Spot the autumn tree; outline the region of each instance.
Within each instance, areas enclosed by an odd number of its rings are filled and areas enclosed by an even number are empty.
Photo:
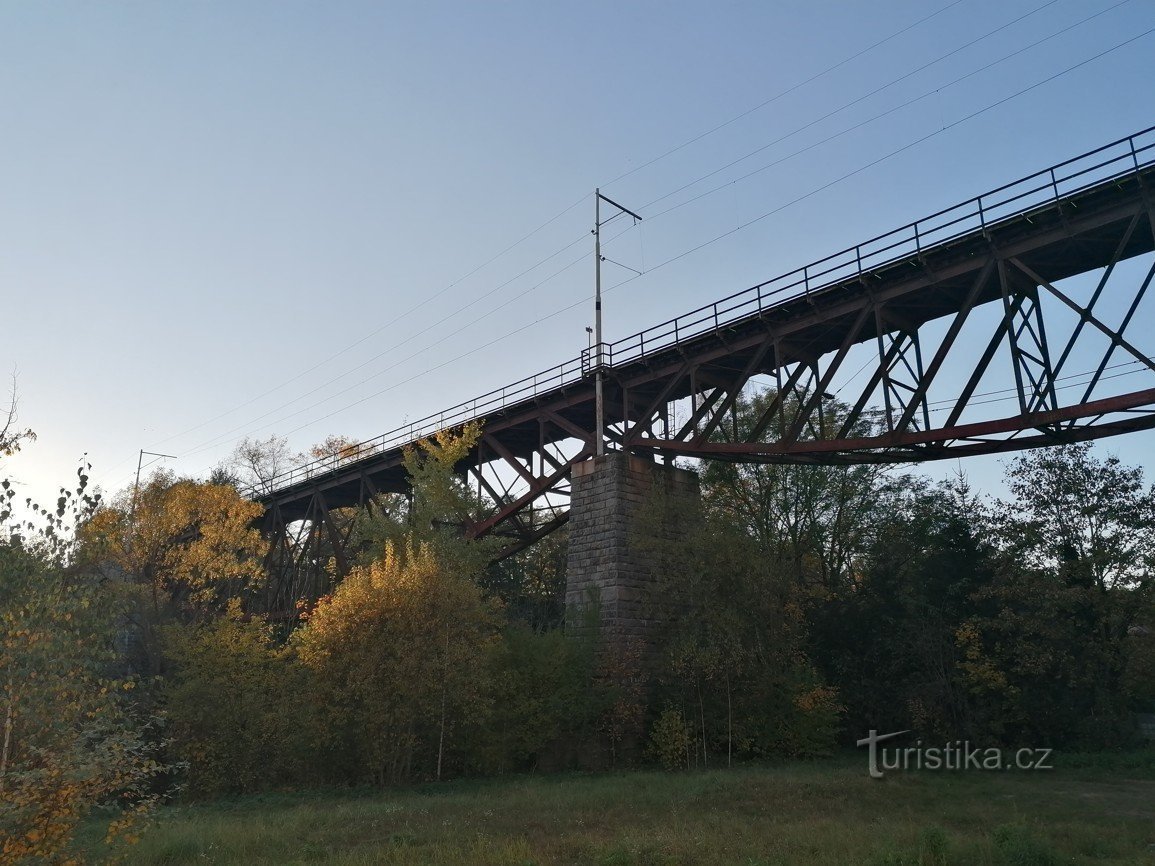
[[[444,548],[418,541],[401,548],[389,542],[382,559],[354,569],[327,598],[321,600],[292,640],[301,662],[313,673],[321,704],[329,713],[330,746],[347,758],[346,772],[353,778],[389,785],[415,778],[441,778],[453,753],[457,730],[484,712],[487,704],[486,659],[491,644],[498,640],[500,621],[497,605],[484,599],[471,574],[453,568],[460,558],[443,556]]]
[[[81,530],[85,555],[93,562],[115,566],[149,589],[155,608],[165,600],[191,611],[222,604],[225,598],[240,595],[262,575],[261,558],[265,547],[254,522],[263,513],[260,505],[242,498],[231,486],[200,483],[158,471],[139,489],[130,489],[96,511]]]
[[[242,498],[233,486],[198,483],[158,471],[137,490],[129,489],[99,508],[81,526],[79,557],[87,568],[134,588],[134,602],[126,629],[131,639],[126,649],[136,670],[149,677],[161,673],[163,661],[157,627],[172,621],[190,621],[220,614],[229,598],[245,596],[263,576],[264,542],[254,524],[261,513],[260,505]]]
[[[83,863],[73,837],[84,821],[103,823],[106,854],[135,838],[162,791],[155,783],[164,769],[157,761],[153,721],[133,701],[137,680],[121,673],[119,637],[126,612],[123,584],[103,579],[76,565],[72,531],[97,502],[87,491],[87,467],[81,467],[75,487],[63,489],[54,509],[34,509],[0,545],[0,863]],[[12,518],[11,514],[0,515],[0,530]]]
[[[355,460],[369,453],[369,447],[353,438],[342,435],[330,435],[321,442],[315,444],[309,448],[307,455],[303,455],[304,460],[318,460],[333,459],[337,461],[348,461]]]

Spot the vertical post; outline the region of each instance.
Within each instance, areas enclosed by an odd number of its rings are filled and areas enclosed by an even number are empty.
[[[139,453],[131,503],[129,524],[134,526],[139,486],[139,482],[143,458],[143,448]]]
[[[641,220],[640,216],[607,197],[601,195],[599,187],[595,191],[595,227],[593,231],[595,239],[595,316],[594,339],[596,344],[595,399],[596,431],[596,456],[600,457],[605,455],[604,388],[604,372],[603,367],[605,363],[602,326],[601,267],[602,257],[600,249],[600,202],[604,200],[619,211],[633,217],[635,222]]]
[[[130,517],[129,522],[131,527],[135,525],[135,515],[137,508],[140,475],[142,470],[143,456],[147,454],[158,458],[177,459],[174,455],[161,454],[156,452],[148,452],[141,449],[138,456],[138,464],[136,472],[130,509]]]
[[[595,190],[595,325],[596,369],[595,392],[596,436],[596,454],[599,458],[605,454],[604,425],[604,417],[602,323],[601,270],[600,233],[600,203],[601,197],[600,188]]]

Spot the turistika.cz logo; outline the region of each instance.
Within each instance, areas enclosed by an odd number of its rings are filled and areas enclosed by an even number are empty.
[[[868,746],[868,771],[872,778],[882,778],[885,770],[952,770],[1051,770],[1051,749],[1022,748],[1010,751],[992,747],[978,747],[965,740],[952,741],[944,746],[924,747],[920,739],[915,745],[902,748],[879,747],[881,743],[909,733],[904,731],[881,734],[872,729],[866,737],[857,741],[857,746]]]

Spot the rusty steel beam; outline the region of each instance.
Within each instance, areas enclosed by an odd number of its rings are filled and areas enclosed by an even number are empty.
[[[739,443],[725,442],[696,443],[660,440],[646,438],[640,443],[656,450],[673,453],[680,456],[710,458],[731,455],[772,457],[781,456],[784,462],[800,462],[786,459],[792,457],[812,457],[821,454],[884,450],[927,444],[940,445],[959,440],[972,440],[1001,433],[1016,432],[1055,425],[1068,420],[1102,416],[1150,406],[1155,417],[1155,387],[1134,393],[1027,415],[1018,414],[999,419],[933,430],[888,433],[876,436],[847,439]],[[936,453],[936,458],[955,456],[947,453]],[[902,455],[900,462],[910,462],[910,455]]]

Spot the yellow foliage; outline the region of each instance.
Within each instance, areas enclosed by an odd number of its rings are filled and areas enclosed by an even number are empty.
[[[361,757],[363,775],[378,783],[401,781],[416,774],[430,776],[455,728],[485,711],[486,650],[499,638],[500,619],[496,603],[484,599],[470,575],[453,571],[429,544],[411,543],[403,547],[387,543],[383,559],[353,570],[328,598],[321,600],[293,641],[298,657],[314,674],[321,690],[320,700],[333,718],[327,730],[348,732],[352,751]]]
[[[254,524],[263,511],[258,503],[244,499],[230,486],[177,481],[159,475],[135,496],[122,496],[119,502],[100,508],[81,529],[80,536],[86,558],[92,562],[112,562],[134,578],[152,586],[156,593],[170,593],[183,588],[192,604],[212,601],[227,583],[233,593],[260,577],[264,542]]]
[[[75,830],[97,805],[119,803],[132,804],[117,812],[105,829],[108,846],[129,842],[157,799],[146,788],[161,768],[152,757],[153,748],[142,738],[141,722],[133,718],[122,698],[134,681],[111,678],[107,673],[112,656],[108,648],[115,624],[116,607],[112,586],[66,573],[18,548],[0,546],[0,777],[0,863],[33,862],[67,863],[80,861],[68,851]]]

